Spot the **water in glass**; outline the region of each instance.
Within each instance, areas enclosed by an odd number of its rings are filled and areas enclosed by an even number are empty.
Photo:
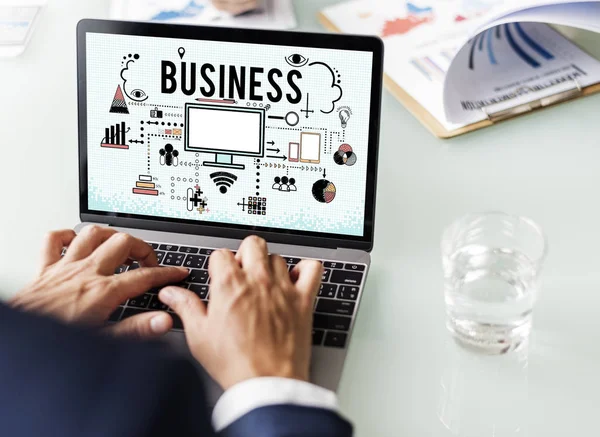
[[[500,238],[486,238],[485,226],[490,223],[483,221],[478,223],[477,231],[464,234],[471,237],[459,239],[458,243],[446,245],[446,249],[451,249],[444,254],[445,296],[448,328],[459,342],[465,346],[489,353],[504,353],[517,348],[528,338],[532,324],[532,311],[539,287],[539,274],[540,260],[531,258],[525,252],[523,244],[507,244],[503,247],[501,243],[511,243]]]

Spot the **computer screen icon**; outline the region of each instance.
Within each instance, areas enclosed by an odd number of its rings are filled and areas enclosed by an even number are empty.
[[[236,169],[245,169],[245,165],[234,163],[233,156],[263,157],[265,149],[265,112],[264,108],[188,103],[185,107],[185,140],[184,149],[191,152],[214,153],[215,157],[214,161],[204,161],[202,166]]]

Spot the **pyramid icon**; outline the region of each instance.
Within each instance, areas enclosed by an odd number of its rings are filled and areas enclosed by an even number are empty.
[[[118,85],[115,94],[109,113],[129,114],[128,108],[120,85]]]

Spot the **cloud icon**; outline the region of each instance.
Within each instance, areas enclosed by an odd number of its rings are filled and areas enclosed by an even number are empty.
[[[308,77],[307,77],[310,87],[314,91],[310,93],[311,99],[311,104],[315,105],[323,114],[329,114],[333,112],[335,108],[335,104],[342,98],[343,91],[340,85],[338,85],[335,72],[330,66],[323,62],[313,62],[308,65]]]
[[[127,97],[133,101],[140,102],[147,100],[148,96],[146,92],[135,86],[141,82],[141,77],[142,73],[140,68],[130,68],[130,64],[136,65],[135,63],[139,58],[139,54],[129,55],[129,60],[125,60],[125,66],[121,71],[120,75],[123,81],[123,90]]]

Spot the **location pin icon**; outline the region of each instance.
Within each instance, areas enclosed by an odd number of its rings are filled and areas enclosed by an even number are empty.
[[[181,46],[178,50],[178,52],[181,60],[182,58],[183,60],[183,58],[185,54],[185,49],[182,47]]]

